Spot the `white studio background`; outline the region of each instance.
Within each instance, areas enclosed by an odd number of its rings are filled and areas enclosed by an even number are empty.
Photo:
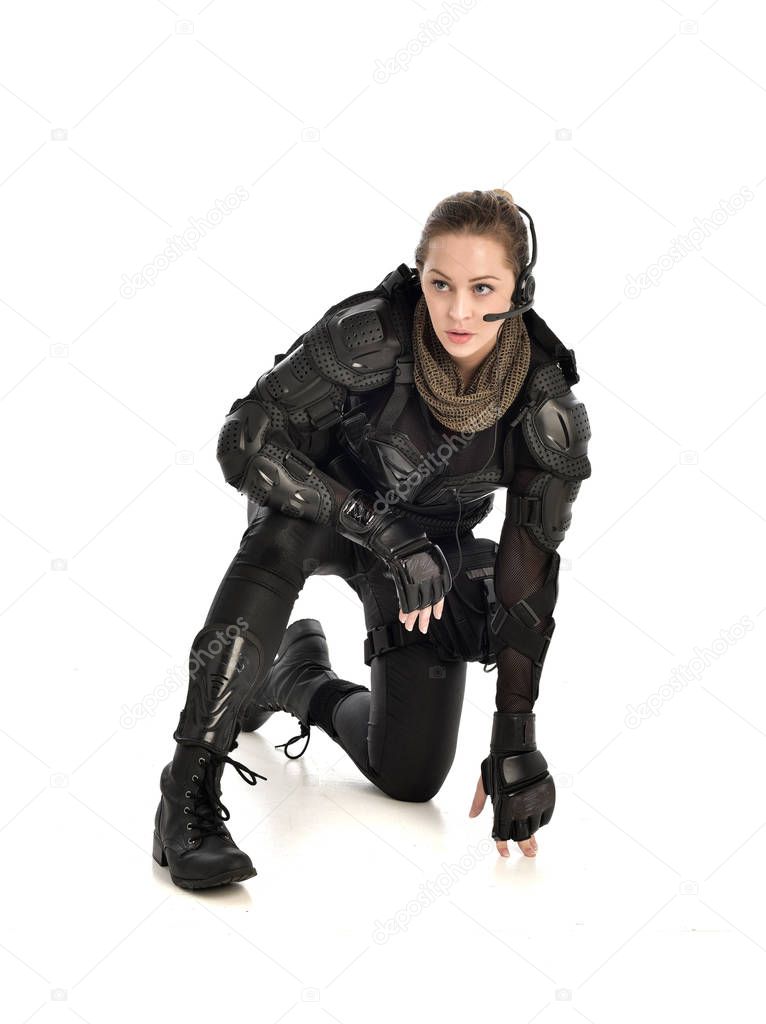
[[[3,1021],[115,1023],[143,1018],[367,1022],[445,1017],[632,1024],[658,1014],[752,1020],[766,959],[763,657],[764,433],[765,11],[741,0],[675,6],[667,2],[450,2],[244,4],[241,0],[3,5],[0,38],[0,169],[3,492],[0,516],[3,659],[0,966]],[[291,762],[273,747],[296,733],[286,714],[241,739],[235,756],[269,778],[250,788],[228,767],[223,782],[233,836],[259,869],[249,882],[195,895],[176,888],[150,857],[153,816],[185,689],[187,653],[246,526],[245,500],[223,482],[214,449],[228,407],[335,301],[378,282],[412,253],[429,210],[457,189],[506,187],[534,218],[539,240],[536,309],[578,358],[577,394],[590,411],[592,477],[582,485],[565,543],[556,624],[536,707],[539,744],[557,781],[557,808],[533,859],[496,856],[489,807],[475,820],[467,814],[490,735],[495,676],[471,665],[457,758],[442,791],[427,805],[388,800],[359,774],[343,751],[316,728],[305,757]],[[292,614],[322,618],[338,675],[367,684],[362,609],[341,579],[312,578]],[[505,498],[476,532],[499,538]],[[167,264],[162,254],[174,237],[181,254]]]

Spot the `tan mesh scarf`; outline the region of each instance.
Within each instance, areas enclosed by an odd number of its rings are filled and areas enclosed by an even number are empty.
[[[421,396],[439,422],[453,431],[479,431],[487,428],[506,412],[518,394],[527,374],[530,360],[530,339],[521,315],[503,321],[497,344],[476,370],[465,388],[455,362],[435,335],[424,296],[420,295],[415,308],[412,334],[415,368],[415,384]],[[499,403],[495,377],[496,371],[499,384]]]

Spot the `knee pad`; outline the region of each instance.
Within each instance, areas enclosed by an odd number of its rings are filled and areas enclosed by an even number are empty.
[[[190,677],[201,672],[225,673],[230,676],[237,674],[246,673],[255,677],[260,669],[263,656],[263,647],[259,638],[252,632],[250,624],[241,614],[235,623],[212,623],[203,627],[197,634],[192,643],[189,658],[189,667]]]

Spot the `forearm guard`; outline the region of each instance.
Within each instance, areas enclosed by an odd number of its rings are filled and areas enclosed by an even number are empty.
[[[395,584],[401,610],[406,613],[436,604],[450,591],[452,579],[448,564],[440,548],[429,541],[428,537],[400,511],[388,509],[381,513],[376,511],[369,495],[357,488],[351,492],[339,509],[338,530],[345,537],[377,554],[387,564],[388,572]]]

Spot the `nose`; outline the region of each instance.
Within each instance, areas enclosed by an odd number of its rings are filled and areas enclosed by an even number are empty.
[[[469,302],[469,298],[459,293],[456,293],[450,305],[450,317],[455,329],[460,329],[464,322],[470,320]]]

